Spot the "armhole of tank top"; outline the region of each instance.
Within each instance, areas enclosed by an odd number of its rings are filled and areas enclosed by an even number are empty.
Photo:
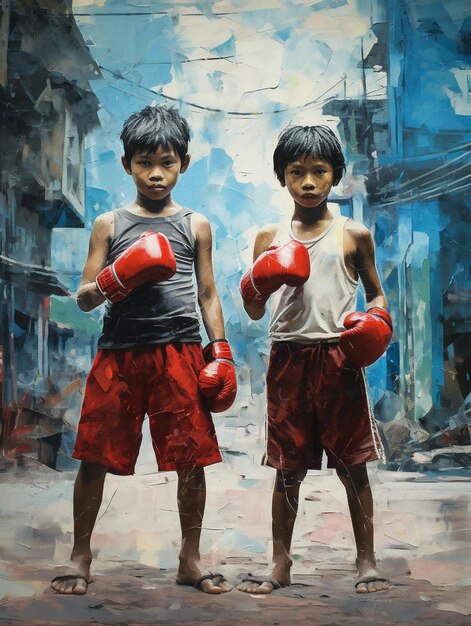
[[[192,216],[195,215],[195,211],[192,210],[188,208],[185,208],[186,213],[184,214],[184,218],[188,217],[189,223],[189,233],[191,237],[194,252],[196,253],[196,242],[197,244],[196,236],[193,232],[192,227]],[[210,222],[210,226],[212,238],[212,245],[214,249],[214,237],[212,227]]]
[[[114,241],[115,243],[116,227],[116,218],[118,211],[121,211],[121,207],[117,209],[112,211],[113,215],[112,229],[112,233],[110,239],[109,251],[111,251]]]
[[[291,229],[292,218],[290,217],[283,220],[279,223],[275,232],[274,237],[270,245],[281,245],[295,239]]]
[[[341,242],[341,262],[347,279],[350,283],[356,287],[358,285],[359,279],[354,279],[350,274],[347,267],[345,257],[345,231],[347,222],[351,219],[342,215],[339,219],[339,227],[341,226],[342,231]]]

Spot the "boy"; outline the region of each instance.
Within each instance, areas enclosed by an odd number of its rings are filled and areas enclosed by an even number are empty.
[[[214,282],[211,253],[212,237],[209,222],[204,216],[176,204],[170,195],[180,176],[188,168],[190,157],[187,152],[189,137],[188,124],[176,110],[158,106],[145,108],[125,121],[121,136],[124,146],[123,166],[137,187],[137,198],[125,207],[103,214],[96,219],[91,235],[89,250],[77,296],[78,306],[88,312],[108,300],[96,357],[88,378],[73,457],[82,460],[74,487],[74,541],[69,575],[55,577],[51,584],[54,590],[64,594],[85,594],[90,580],[90,538],[102,499],[104,480],[107,472],[125,475],[133,474],[141,438],[143,415],[148,413],[153,445],[160,471],[176,470],[178,474],[178,500],[182,537],[177,583],[194,586],[208,593],[225,593],[232,588],[221,575],[203,572],[199,559],[199,543],[206,496],[204,466],[221,461],[210,411],[223,411],[232,404],[236,391],[236,377],[230,349],[224,337],[223,315]],[[192,267],[196,273],[198,303],[210,343],[202,352]]]
[[[274,169],[280,184],[287,189],[294,201],[294,215],[280,225],[272,224],[262,228],[255,239],[253,268],[242,278],[241,291],[247,313],[255,321],[263,316],[268,298],[272,296],[269,334],[273,342],[267,376],[267,445],[263,463],[277,469],[272,508],[273,566],[267,575],[247,575],[237,589],[250,593],[267,593],[290,584],[290,547],[297,511],[299,489],[308,469],[321,469],[322,451],[326,453],[329,467],[334,468],[346,489],[356,545],[358,577],[355,591],[362,593],[385,590],[390,584],[377,572],[373,546],[372,497],[365,463],[381,457],[381,445],[368,402],[363,367],[375,361],[385,351],[391,337],[392,323],[386,308],[387,304],[375,266],[373,240],[365,226],[333,213],[327,202],[329,191],[341,180],[345,167],[342,151],[333,131],[323,126],[294,126],[282,132],[274,154]],[[355,313],[358,278],[362,283],[366,297],[367,313]]]

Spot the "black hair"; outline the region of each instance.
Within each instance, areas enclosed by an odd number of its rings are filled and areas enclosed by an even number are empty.
[[[332,166],[334,174],[333,186],[337,185],[345,171],[345,159],[338,139],[329,127],[321,125],[315,126],[295,126],[289,127],[282,131],[273,155],[274,171],[280,183],[285,184],[285,170],[289,163],[293,162],[302,155],[316,156]]]
[[[155,152],[161,146],[166,149],[173,147],[182,161],[187,153],[190,136],[189,125],[176,109],[160,105],[155,106],[148,106],[140,111],[133,114],[125,121],[120,137],[123,142],[125,158],[129,166],[133,156],[138,152]]]

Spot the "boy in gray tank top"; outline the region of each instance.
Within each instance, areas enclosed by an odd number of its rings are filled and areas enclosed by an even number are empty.
[[[211,227],[204,216],[175,204],[170,193],[191,161],[188,153],[189,129],[187,123],[175,109],[157,106],[135,113],[125,122],[121,136],[124,146],[123,167],[136,184],[137,196],[129,205],[97,217],[91,233],[89,251],[77,297],[78,307],[87,312],[107,301],[99,349],[88,377],[73,457],[81,460],[74,491],[74,544],[67,574],[55,577],[50,585],[61,594],[85,594],[90,580],[91,551],[90,539],[102,499],[104,481],[107,472],[124,475],[133,474],[140,444],[143,419],[147,413],[159,470],[176,470],[178,475],[178,502],[182,536],[176,583],[193,586],[209,594],[225,593],[232,588],[221,574],[205,571],[200,562],[199,543],[206,496],[204,467],[221,461],[211,413],[226,410],[235,399],[236,377],[230,347],[225,339],[223,315],[213,276]],[[210,343],[202,350],[196,301],[200,308],[201,315]]]
[[[267,376],[267,440],[263,463],[277,469],[273,498],[273,565],[262,574],[246,576],[237,589],[248,593],[265,594],[290,583],[290,546],[298,505],[299,489],[308,469],[320,469],[323,453],[327,456],[328,466],[335,469],[346,490],[356,544],[358,577],[355,586],[359,594],[389,589],[389,581],[378,572],[374,553],[373,507],[366,463],[382,457],[382,448],[368,399],[363,368],[377,360],[384,353],[391,338],[392,324],[374,261],[374,246],[370,232],[362,225],[337,214],[327,201],[331,188],[339,183],[345,168],[344,156],[334,133],[325,126],[296,126],[284,129],[274,153],[274,168],[280,184],[288,190],[294,202],[294,211],[289,221],[264,227],[256,236],[252,269],[242,278],[241,291],[246,311],[253,320],[261,319],[265,312],[265,305],[270,298],[270,335],[272,346]],[[365,290],[367,313],[355,312],[358,280]]]

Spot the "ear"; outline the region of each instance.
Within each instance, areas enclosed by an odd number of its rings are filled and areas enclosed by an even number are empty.
[[[191,157],[189,154],[186,154],[182,160],[181,162],[181,166],[180,173],[184,173],[187,169],[190,163]]]
[[[281,177],[277,175],[277,178],[281,186],[282,187],[284,188],[286,186],[285,177]]]
[[[126,157],[123,155],[121,158],[121,162],[123,166],[123,167],[128,175],[132,175],[132,172],[128,164]]]
[[[279,182],[282,188],[286,186],[284,171],[283,169],[283,172],[278,172],[276,168],[274,170],[275,175]]]

